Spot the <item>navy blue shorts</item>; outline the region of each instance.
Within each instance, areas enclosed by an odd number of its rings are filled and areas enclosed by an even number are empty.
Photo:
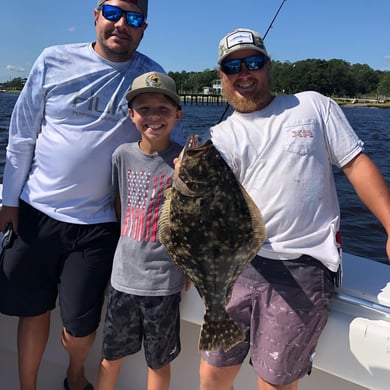
[[[257,256],[240,276],[234,286],[231,300],[227,306],[227,311],[230,315],[244,331],[246,339],[226,352],[221,351],[203,352],[202,356],[210,365],[221,367],[241,364],[249,352],[251,364],[260,378],[274,385],[287,385],[310,373],[317,343],[321,333],[326,324],[330,307],[330,301],[334,293],[333,274],[319,261],[304,255],[297,259],[284,261],[267,259]]]
[[[146,364],[153,369],[158,369],[168,364],[178,356],[181,350],[180,337],[180,319],[179,306],[182,294],[178,293],[168,296],[138,296],[119,292],[110,286],[108,305],[103,334],[103,357],[108,360],[116,360],[140,351],[143,342]]]
[[[9,315],[22,316],[37,316],[55,308],[58,295],[63,323],[66,329],[72,336],[79,337],[87,336],[97,329],[100,321],[105,289],[110,276],[113,258],[119,234],[119,224],[113,223],[83,225],[60,222],[51,218],[20,200],[19,215],[19,233],[12,248],[5,250],[2,265],[0,284],[0,312]]]

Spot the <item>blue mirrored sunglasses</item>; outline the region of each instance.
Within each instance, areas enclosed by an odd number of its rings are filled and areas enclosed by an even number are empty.
[[[104,4],[101,8],[102,14],[104,18],[112,22],[118,22],[122,16],[125,14],[126,22],[129,26],[138,28],[142,26],[144,22],[144,16],[138,12],[130,11],[126,11],[118,7],[110,5]]]
[[[253,71],[262,69],[266,63],[268,59],[266,56],[260,54],[258,55],[254,55],[239,59],[233,59],[222,62],[221,69],[225,74],[229,75],[238,74],[241,70],[242,63],[244,63],[249,71]]]

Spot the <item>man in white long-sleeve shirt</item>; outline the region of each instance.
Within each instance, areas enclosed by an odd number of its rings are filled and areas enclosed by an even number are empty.
[[[3,206],[0,212],[0,230],[4,231],[11,222],[18,236],[12,248],[5,250],[1,272],[0,291],[0,311],[5,314],[19,316],[18,341],[20,386],[22,390],[35,390],[39,366],[47,341],[51,312],[59,295],[63,325],[62,343],[69,354],[69,365],[64,382],[65,389],[78,390],[94,389],[84,375],[84,363],[94,339],[100,319],[104,291],[110,274],[113,256],[119,232],[111,197],[111,155],[119,144],[132,141],[139,137],[138,131],[128,132],[132,125],[128,116],[125,95],[135,77],[148,71],[163,71],[160,65],[136,50],[147,26],[147,0],[99,0],[94,12],[97,40],[92,43],[63,45],[45,49],[34,64],[27,82],[15,106],[10,125],[6,164],[4,174]]]

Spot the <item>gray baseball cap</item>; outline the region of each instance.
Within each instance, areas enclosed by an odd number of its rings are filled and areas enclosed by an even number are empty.
[[[138,95],[144,93],[160,93],[165,95],[173,99],[175,103],[179,106],[181,106],[181,102],[180,97],[177,93],[176,83],[172,78],[165,74],[158,72],[149,72],[144,74],[143,74],[134,79],[130,90],[127,92],[126,97],[127,101],[130,102]]]
[[[148,0],[121,0],[123,1],[135,4],[136,5],[140,8],[145,19],[146,21],[148,10]],[[107,0],[98,0],[97,4],[97,8],[101,7],[106,1]]]
[[[268,57],[268,54],[265,47],[262,39],[259,33],[251,29],[239,28],[228,34],[220,41],[219,48],[219,55],[218,64],[220,64],[227,56],[236,51],[246,49],[252,49],[258,51]]]

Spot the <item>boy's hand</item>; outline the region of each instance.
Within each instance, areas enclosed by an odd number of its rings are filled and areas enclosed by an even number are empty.
[[[186,277],[185,279],[185,283],[182,293],[184,293],[188,292],[189,288],[190,289],[192,283],[190,279],[191,278]]]

